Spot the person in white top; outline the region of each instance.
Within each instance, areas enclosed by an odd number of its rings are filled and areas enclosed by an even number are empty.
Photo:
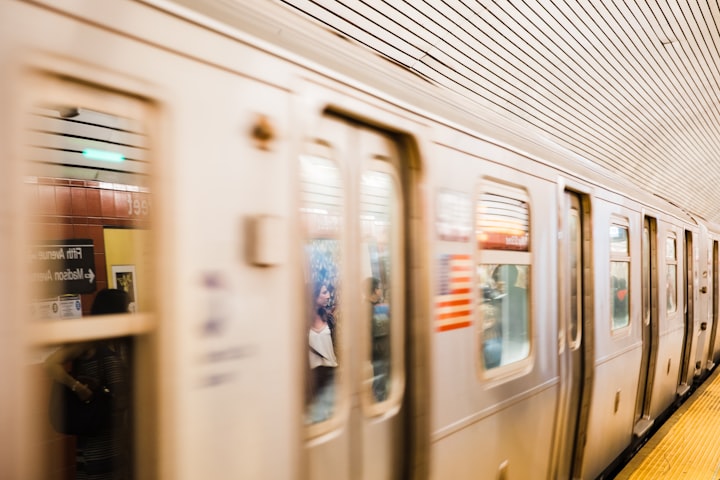
[[[313,289],[313,308],[308,335],[309,351],[309,361],[311,384],[311,398],[308,408],[309,419],[310,423],[314,423],[325,420],[332,414],[334,403],[334,386],[335,370],[338,365],[334,342],[334,318],[327,308],[330,298],[330,293],[325,283],[317,282]]]

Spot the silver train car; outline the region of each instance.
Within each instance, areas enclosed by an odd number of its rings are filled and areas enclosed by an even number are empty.
[[[0,352],[5,375],[0,410],[5,439],[0,454],[2,479],[73,479],[92,472],[136,479],[555,479],[608,477],[617,460],[635,448],[718,363],[718,285],[720,229],[564,150],[526,126],[441,89],[270,1],[202,2],[147,0],[106,2],[7,0],[0,5],[1,127],[0,225],[2,330]],[[52,386],[48,365],[64,347],[107,344],[124,365],[123,402],[115,401],[114,450],[95,462],[88,434],[65,434],[51,428],[48,412]],[[105,288],[126,291],[129,312],[93,316],[92,301]],[[74,369],[79,357],[62,356],[66,389],[78,394],[84,384]]]

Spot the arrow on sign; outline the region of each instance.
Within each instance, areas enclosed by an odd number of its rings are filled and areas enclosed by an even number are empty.
[[[89,273],[85,274],[85,278],[90,280],[88,281],[91,283],[95,282],[94,281],[95,275],[92,269],[88,269],[89,271]]]

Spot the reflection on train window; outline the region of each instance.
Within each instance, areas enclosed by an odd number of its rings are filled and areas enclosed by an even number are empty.
[[[651,259],[651,250],[654,245],[651,244],[651,238],[648,218],[646,218],[643,230],[642,253],[642,288],[643,320],[647,326],[650,322],[651,308],[651,294],[652,282]]]
[[[131,339],[106,339],[89,342],[71,343],[39,354],[46,358],[42,365],[51,380],[43,390],[48,399],[48,422],[44,428],[47,438],[54,440],[43,443],[45,457],[58,458],[59,439],[73,439],[74,450],[73,459],[75,465],[56,466],[56,471],[77,472],[72,478],[113,478],[122,479],[131,478],[132,433],[131,384]],[[87,409],[87,414],[70,414]]]
[[[329,420],[336,411],[337,399],[337,371],[343,360],[340,348],[338,330],[342,328],[341,306],[340,242],[342,227],[343,191],[338,168],[330,159],[319,156],[304,155],[300,157],[301,193],[301,217],[305,238],[304,246],[306,261],[305,277],[307,284],[306,295],[307,313],[304,320],[307,324],[308,362],[306,401],[306,424],[312,424]]]
[[[482,322],[482,346],[485,368],[490,369],[525,359],[529,352],[528,311],[528,282],[529,266],[512,264],[484,264],[478,266],[478,276],[482,279],[480,307]]]
[[[530,351],[530,321],[529,310],[530,288],[529,211],[526,192],[506,187],[497,187],[498,193],[492,191],[481,194],[477,203],[476,218],[476,232],[481,261],[476,267],[478,283],[478,308],[479,314],[481,359],[486,371],[526,359]]]
[[[569,336],[568,343],[572,349],[577,348],[580,344],[583,331],[581,319],[582,307],[582,275],[581,268],[582,240],[580,230],[580,215],[577,208],[573,205],[568,214],[568,239],[567,243],[568,247],[569,273],[569,293],[570,299],[568,317],[568,324]]]
[[[391,344],[393,295],[392,286],[392,270],[394,266],[393,247],[398,238],[399,222],[393,217],[396,195],[393,179],[388,173],[371,171],[363,174],[361,182],[361,229],[363,264],[364,273],[363,296],[367,305],[368,312],[367,316],[370,341],[369,355],[372,366],[371,386],[374,400],[380,402],[387,400],[391,392],[391,377],[392,369]]]
[[[34,440],[43,457],[36,468],[43,478],[131,478],[133,470],[133,388],[136,379],[131,375],[134,356],[133,337],[110,338],[129,334],[132,322],[136,332],[150,330],[152,304],[151,199],[147,126],[141,120],[101,111],[50,102],[38,104],[28,115],[28,156],[24,166],[24,190],[28,203],[28,256],[30,316],[35,322],[46,346],[37,350],[28,366],[42,399],[42,418]],[[149,114],[150,108],[139,100],[117,96],[113,108]],[[93,410],[94,415],[72,420],[70,405]],[[92,94],[69,86],[68,94],[74,98],[97,98]],[[144,313],[130,322],[127,317],[130,312]],[[68,336],[78,340],[60,345]],[[115,315],[100,321],[95,315]]]
[[[611,257],[610,266],[610,288],[611,296],[610,300],[612,321],[612,328],[617,329],[625,327],[629,325],[630,300],[629,279],[630,274],[629,237],[629,231],[628,226],[610,225],[610,253]]]
[[[667,300],[666,305],[668,314],[669,313],[677,311],[677,253],[676,244],[677,246],[675,235],[666,238],[666,267],[667,271],[666,278],[666,294]]]

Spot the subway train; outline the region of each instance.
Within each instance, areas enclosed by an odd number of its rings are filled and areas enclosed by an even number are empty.
[[[0,223],[2,331],[0,353],[4,370],[0,417],[6,439],[0,451],[2,479],[83,479],[96,467],[100,478],[167,479],[605,479],[712,370],[719,359],[718,284],[720,228],[572,153],[520,122],[447,91],[271,1],[93,1],[7,0],[0,5],[1,134]],[[124,403],[116,401],[113,437],[119,446],[102,466],[91,457],[88,434],[65,434],[52,428],[47,414],[53,385],[47,364],[62,347],[109,344],[124,366]],[[129,312],[94,316],[90,305],[105,288],[126,291]],[[72,393],[81,390],[74,368],[80,357],[62,357]]]

